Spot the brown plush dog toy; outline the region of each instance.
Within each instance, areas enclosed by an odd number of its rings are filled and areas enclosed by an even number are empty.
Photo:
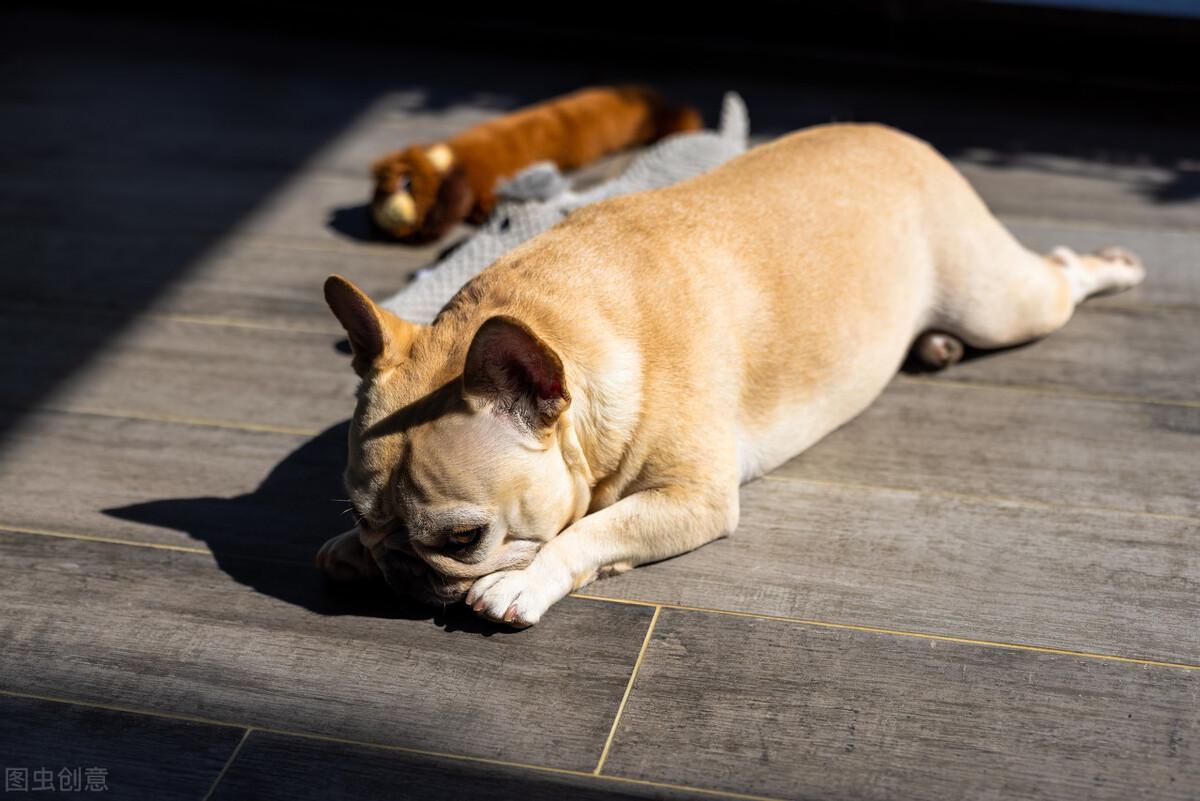
[[[382,158],[374,165],[375,191],[370,210],[378,229],[403,242],[413,244],[436,240],[464,218],[476,223],[486,220],[496,203],[495,184],[538,161],[553,161],[561,170],[574,169],[615,151],[652,142],[670,134],[702,128],[699,112],[688,106],[669,104],[654,90],[635,86],[589,88],[553,99],[473,127],[443,142],[412,146]]]

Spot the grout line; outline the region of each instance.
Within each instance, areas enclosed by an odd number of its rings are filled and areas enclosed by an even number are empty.
[[[132,707],[108,703],[88,701],[14,690],[0,689],[0,697],[10,697],[73,705],[121,713],[142,715],[151,717],[230,728],[242,729],[259,728],[240,723],[231,722],[198,716],[146,708]]]
[[[146,319],[219,327],[245,328],[311,335],[344,336],[344,331],[333,326],[306,325],[281,322],[265,322],[250,319],[201,314],[188,314],[169,312],[147,312],[136,316]]]
[[[210,801],[217,788],[245,744],[253,729],[248,726],[245,730],[240,740],[212,784],[202,801]]]
[[[951,498],[980,503],[1003,503],[1032,508],[1122,514],[1160,519],[1193,522],[1198,517],[1082,504],[1059,504],[1028,498],[950,492],[919,487],[908,487],[880,484],[867,484],[795,477],[772,472],[758,478],[762,480],[823,485],[863,490],[880,490]],[[63,414],[72,414],[129,420],[136,420],[222,429],[313,437],[323,432],[317,429],[249,423],[165,415],[146,414],[122,410],[107,410],[84,407],[42,405],[34,410]],[[972,383],[946,381],[945,383],[969,388],[981,386]],[[933,383],[928,379],[910,379],[898,376],[907,383],[919,384],[923,381]],[[1200,402],[1187,402],[1186,406],[1200,406]],[[1008,389],[1021,389],[1012,387],[1002,387]]]
[[[1200,311],[1200,304],[1194,303],[1171,303],[1130,300],[1114,300],[1077,306],[1073,317],[1085,311],[1126,310],[1154,312],[1154,311],[1173,312],[1195,312]]]
[[[992,213],[1006,228],[1012,225],[1022,225],[1045,228],[1066,229],[1075,229],[1111,233],[1118,237],[1123,234],[1146,234],[1151,235],[1162,234],[1195,235],[1200,234],[1200,227],[1179,227],[1168,224],[1154,223],[1138,225],[1133,227],[1116,223],[1111,224],[1087,218],[1072,219],[1043,215],[1029,215],[998,213]]]
[[[776,798],[609,774],[599,775],[586,771],[424,749],[265,726],[237,723],[168,712],[17,691],[0,689],[0,697],[22,698],[83,707],[229,728],[244,729],[243,741],[253,732],[375,749],[420,756],[510,768],[610,782],[691,792],[715,797],[738,799],[745,801],[782,801]]]
[[[344,336],[344,331],[336,325],[322,325],[276,320],[259,320],[243,317],[233,317],[205,313],[197,314],[167,311],[148,311],[84,305],[67,307],[65,312],[62,304],[50,305],[40,302],[12,303],[0,300],[0,310],[11,309],[18,313],[29,313],[49,310],[53,313],[83,315],[94,317],[116,318],[124,322],[134,323],[144,320],[151,320],[218,327],[245,328],[306,335]]]
[[[928,633],[873,626],[830,622],[789,616],[737,611],[651,601],[639,601],[601,596],[573,593],[570,597],[603,602],[718,615],[795,624],[819,628],[877,634],[952,643],[1092,659],[1148,666],[1188,670],[1200,670],[1200,664],[1173,662],[1107,654],[1085,651]]]
[[[205,548],[148,542],[118,538],[54,531],[43,529],[10,525],[0,522],[0,534],[21,534],[101,543],[140,548],[204,555],[218,560],[224,558],[270,564],[309,568],[315,567],[311,560],[305,559],[272,558],[254,554],[223,550],[217,551]]]
[[[654,613],[611,729],[596,772],[602,766],[650,639],[651,634],[662,609],[707,613],[725,616],[790,623],[828,629],[845,630],[1014,650],[1019,650],[1141,665],[1190,670],[1200,670],[1200,664],[1165,661],[1077,650],[939,634],[866,625],[834,622],[765,613],[761,613],[596,595],[571,592],[570,597],[588,601],[655,608]],[[217,555],[209,550],[56,532],[0,524],[0,531],[98,542],[127,546],[167,550],[211,556]],[[253,555],[235,558],[300,565],[301,561],[264,559]],[[209,722],[204,719],[196,718],[199,722]]]
[[[7,532],[57,538],[79,540],[145,548],[208,555],[214,555],[210,549],[204,548],[146,542],[110,537],[54,531],[45,529],[17,526],[0,523],[0,532]]]
[[[1181,400],[1150,396],[1140,396],[1098,393],[1033,384],[1007,384],[982,381],[932,377],[922,377],[900,374],[895,377],[896,382],[912,385],[926,384],[980,390],[1014,392],[1029,394],[1046,395],[1107,402],[1200,408],[1200,401]]]
[[[33,409],[39,411],[129,420],[168,423],[173,424],[264,433],[273,433],[311,437],[317,436],[322,432],[318,429],[220,420],[158,414],[116,409],[106,409],[78,406],[39,405]]]
[[[924,488],[877,484],[868,484],[793,476],[783,474],[769,473],[755,480],[835,487],[860,491],[881,491],[949,498],[980,504],[999,504],[1046,510],[1054,510],[1067,512],[1102,513],[1193,523],[1200,521],[1200,517],[1091,505],[1069,504],[1059,504],[1035,499],[962,493]]]
[[[619,706],[596,770],[602,766],[619,720],[648,646],[650,637],[662,609],[675,609],[681,612],[697,612],[756,620],[767,620],[814,627],[930,640],[1020,651],[1032,651],[1038,654],[1052,654],[1154,667],[1200,670],[1200,664],[1154,660],[1140,657],[1100,654],[1096,651],[1083,651],[967,637],[956,637],[951,634],[936,634],[879,626],[869,626],[762,613],[710,607],[692,607],[687,604],[637,600],[600,595],[590,595],[585,592],[571,592],[570,597],[602,603],[617,603],[633,607],[649,607],[655,610],[624,694]],[[0,523],[0,532],[8,531],[39,536],[60,537],[66,540],[81,540],[141,548],[154,548],[209,556],[216,555],[209,550],[110,538],[83,536],[39,529],[29,529]],[[256,556],[240,556],[240,558],[261,561],[276,561],[280,564],[301,565],[301,561],[271,560],[261,559]],[[203,723],[205,718],[193,718]]]
[[[650,643],[652,634],[661,612],[661,607],[655,606],[653,615],[650,621],[614,718],[593,774],[599,776],[608,757],[612,745],[624,710]]]
[[[139,311],[135,313],[122,313],[129,310],[84,306],[70,307],[90,314],[112,316],[130,320],[147,319],[219,327],[243,328],[310,335],[344,336],[344,332],[335,325],[320,325],[281,321],[263,321],[240,317],[230,317],[214,314],[201,314],[164,311]],[[1076,316],[1094,311],[1123,310],[1154,312],[1200,312],[1200,304],[1151,302],[1135,300],[1111,300],[1104,303],[1081,306],[1076,309]],[[42,308],[45,304],[36,301],[17,305],[21,309]],[[291,249],[311,250],[303,247]],[[0,306],[12,305],[0,302]]]

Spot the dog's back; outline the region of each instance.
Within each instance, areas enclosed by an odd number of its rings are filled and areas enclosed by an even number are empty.
[[[754,475],[823,435],[868,404],[892,376],[921,325],[933,291],[929,244],[923,227],[928,162],[941,157],[913,138],[880,126],[838,125],[809,129],[751,151],[706,174],[670,188],[621,197],[579,210],[557,227],[517,249],[476,278],[449,306],[467,328],[503,310],[527,320],[568,353],[576,365],[640,367],[637,393],[646,427],[637,438],[687,443],[700,430],[714,436],[713,419],[735,420],[738,439],[782,443],[780,456],[743,450],[741,474]],[[964,182],[959,189],[979,204]]]

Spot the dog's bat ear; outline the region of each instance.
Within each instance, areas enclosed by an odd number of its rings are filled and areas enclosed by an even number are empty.
[[[348,280],[338,275],[332,275],[325,281],[324,294],[328,305],[346,331],[354,355],[352,365],[360,377],[373,368],[398,364],[408,357],[413,341],[422,326],[404,320],[379,307],[364,293]]]
[[[509,417],[522,428],[536,434],[552,426],[570,404],[570,395],[566,388],[563,365],[557,354],[521,322],[507,316],[497,316],[489,319],[479,328],[468,351],[463,372],[464,392],[467,396],[488,403],[494,411]]]

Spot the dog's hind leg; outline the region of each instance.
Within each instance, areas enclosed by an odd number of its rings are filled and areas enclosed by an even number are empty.
[[[945,241],[935,242],[936,296],[928,329],[947,333],[976,348],[999,348],[1024,343],[1044,336],[1064,326],[1077,305],[1091,295],[1127,289],[1141,282],[1144,272],[1139,259],[1127,250],[1111,247],[1083,256],[1060,246],[1044,257],[1024,249],[975,197],[975,205],[963,219],[947,220]],[[918,340],[918,346],[931,344]]]

